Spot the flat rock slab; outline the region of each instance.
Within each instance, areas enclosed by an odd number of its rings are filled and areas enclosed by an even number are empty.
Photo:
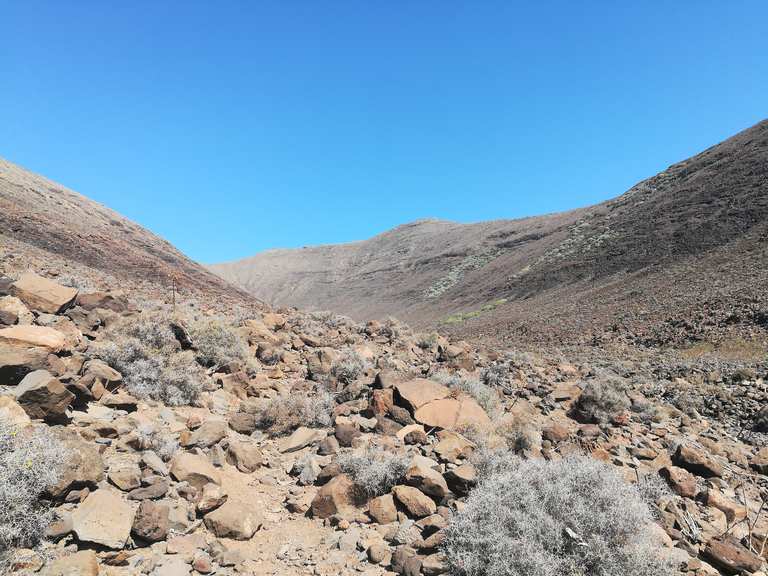
[[[124,548],[134,522],[135,511],[133,507],[118,494],[107,489],[100,489],[90,494],[82,504],[72,513],[73,531],[79,540],[93,543],[117,550]]]
[[[449,388],[432,380],[419,378],[395,384],[394,388],[395,392],[395,399],[398,404],[413,411],[432,401],[447,398],[451,393]]]
[[[67,338],[63,333],[53,328],[40,326],[24,325],[16,325],[6,328],[0,329],[0,346],[4,345],[15,348],[42,348],[50,352],[56,353],[64,350],[67,346]]]
[[[455,398],[446,398],[434,400],[423,405],[414,414],[414,419],[425,426],[434,427],[450,430],[460,429],[473,426],[483,426],[490,423],[490,419],[486,413],[472,397],[464,395]]]
[[[288,453],[296,451],[315,443],[319,442],[325,438],[327,434],[324,430],[305,428],[307,427],[301,427],[296,430],[288,437],[284,438],[279,441],[278,448],[281,453]]]
[[[199,490],[208,483],[221,484],[221,476],[207,458],[194,454],[186,452],[181,452],[176,455],[171,464],[170,473],[177,481],[186,481]]]
[[[85,550],[54,560],[40,572],[41,576],[99,576],[99,566],[96,554],[93,550]]]
[[[73,304],[78,294],[78,290],[74,288],[63,286],[51,280],[32,273],[26,273],[13,283],[10,290],[12,294],[21,300],[31,309],[52,314],[58,314],[65,310]]]
[[[233,499],[226,502],[218,508],[204,517],[204,521],[207,528],[220,538],[229,538],[237,540],[249,540],[263,524],[261,513],[249,502]]]

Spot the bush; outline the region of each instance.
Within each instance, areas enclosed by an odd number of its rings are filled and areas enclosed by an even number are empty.
[[[331,425],[333,421],[333,410],[336,404],[334,397],[326,391],[322,391],[313,396],[285,394],[272,399],[260,410],[256,414],[258,428],[267,430],[276,435],[286,434],[301,426],[312,427],[326,427]]]
[[[556,461],[528,460],[507,457],[505,465],[492,467],[469,497],[463,510],[454,517],[448,527],[443,551],[451,574],[458,576],[587,576],[620,575],[627,576],[662,576],[674,574],[672,568],[661,559],[652,535],[652,514],[636,487],[625,482],[611,466],[586,457],[575,457]]]
[[[331,375],[335,377],[338,381],[344,384],[348,384],[354,382],[369,366],[366,360],[361,357],[358,353],[351,349],[345,349],[333,363],[331,367]]]
[[[600,378],[588,382],[573,407],[573,414],[576,419],[582,422],[602,424],[608,423],[621,413],[629,408],[629,403],[623,383],[617,378]]]
[[[178,449],[179,445],[178,440],[168,432],[161,430],[150,424],[142,424],[136,429],[136,433],[138,440],[140,449],[145,450],[152,450],[164,461],[170,461]]]
[[[504,439],[507,447],[516,453],[529,451],[541,448],[542,442],[542,436],[540,431],[530,423],[516,419],[501,426],[500,425],[498,432]]]
[[[496,388],[506,385],[509,377],[509,368],[502,364],[494,364],[482,370],[481,377],[482,382],[487,386]]]
[[[205,319],[192,324],[189,330],[190,336],[196,351],[196,359],[203,365],[209,367],[217,367],[226,365],[234,362],[245,363],[248,356],[248,348],[246,342],[238,330],[218,319]]]
[[[93,354],[121,373],[126,390],[137,397],[159,400],[169,405],[184,405],[193,403],[202,389],[203,372],[191,351],[182,351],[172,331],[168,317],[145,314],[126,320],[110,328],[109,335],[113,340],[95,346]]]
[[[462,391],[473,397],[478,403],[488,414],[492,414],[498,410],[499,406],[499,396],[495,390],[476,379],[463,377],[457,373],[452,374],[444,372],[439,372],[432,376],[432,379],[450,388]]]
[[[19,430],[0,420],[0,572],[4,573],[3,569],[9,560],[11,549],[15,547],[34,547],[42,538],[45,530],[52,520],[52,512],[48,506],[38,499],[47,487],[56,483],[59,478],[59,465],[66,457],[63,445],[44,427],[30,428]]]
[[[350,452],[340,455],[337,461],[342,471],[350,476],[357,486],[363,490],[367,496],[372,497],[378,496],[388,492],[404,475],[411,459],[406,455],[401,453],[393,453],[378,449],[371,448],[363,452]]]

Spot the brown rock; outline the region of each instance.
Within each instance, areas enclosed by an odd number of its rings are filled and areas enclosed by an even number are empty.
[[[0,381],[7,385],[16,386],[28,374],[33,371],[47,368],[48,363],[47,359],[49,354],[49,350],[41,347],[33,348],[21,348],[0,344]]]
[[[343,515],[354,511],[355,507],[360,504],[362,498],[359,490],[351,479],[345,474],[340,474],[335,476],[320,489],[312,502],[311,508],[313,516],[319,518],[327,518],[334,515]]]
[[[447,398],[451,393],[450,389],[432,380],[419,378],[394,384],[394,401],[399,405],[414,411],[428,403],[437,400]]]
[[[749,573],[759,572],[763,563],[760,557],[744,547],[737,542],[730,540],[713,540],[708,542],[703,555],[708,558],[717,566],[722,570],[729,574],[736,574],[744,572]]]
[[[326,432],[323,430],[300,427],[289,436],[278,441],[278,448],[281,453],[288,453],[296,451],[315,443],[319,442],[326,437]]]
[[[105,489],[101,489],[90,494],[72,513],[73,531],[81,541],[95,543],[113,549],[122,549],[125,545],[132,527],[135,513],[132,507],[115,492]]]
[[[746,507],[730,499],[714,488],[707,489],[707,497],[706,501],[707,505],[721,510],[725,515],[729,523],[742,520],[747,517],[747,511]]]
[[[208,448],[219,442],[227,435],[228,425],[226,421],[220,420],[208,420],[203,423],[191,434],[181,444],[186,447],[195,447]]]
[[[245,435],[249,435],[257,429],[257,419],[256,415],[243,412],[237,412],[229,416],[229,426],[235,431]]]
[[[122,296],[106,292],[95,292],[93,293],[79,294],[76,300],[77,305],[88,311],[99,309],[104,309],[111,310],[118,313],[123,312],[128,309],[128,305]]]
[[[490,419],[485,412],[474,399],[466,395],[462,395],[457,398],[447,398],[434,400],[423,405],[414,413],[414,420],[426,426],[451,430],[467,427],[481,427],[490,423]]]
[[[0,329],[0,347],[23,348],[42,348],[50,352],[57,353],[67,348],[68,342],[66,336],[61,332],[53,328],[29,325],[16,325],[9,327]]]
[[[157,542],[166,539],[169,531],[169,506],[146,500],[141,503],[136,513],[133,524],[132,529],[133,534],[139,538],[148,542]]]
[[[261,515],[251,503],[237,500],[229,500],[221,506],[204,517],[205,526],[219,538],[229,538],[237,540],[249,540],[262,525]]]
[[[361,433],[357,426],[351,422],[341,422],[336,424],[335,430],[334,434],[340,446],[345,447],[350,447],[355,438],[359,437]]]
[[[435,463],[427,458],[418,455],[413,458],[404,476],[406,483],[417,488],[422,492],[440,501],[450,493],[449,489],[446,481],[440,473],[432,467]]]
[[[40,573],[41,576],[98,576],[100,571],[98,561],[96,554],[93,550],[83,550],[57,559],[48,564]]]
[[[444,475],[447,484],[451,491],[461,496],[467,495],[472,488],[477,484],[477,475],[475,467],[471,464],[467,463],[447,471]]]
[[[694,498],[697,493],[697,484],[696,477],[684,469],[674,466],[670,466],[661,469],[660,474],[667,482],[676,493],[683,497]]]
[[[30,309],[52,314],[60,314],[74,303],[78,293],[76,289],[59,285],[55,282],[30,272],[24,274],[11,286],[10,291],[12,295],[17,297],[25,303]]]
[[[761,474],[768,475],[768,446],[761,449],[754,455],[750,461],[750,466],[756,471]]]
[[[227,500],[228,496],[224,490],[219,486],[210,482],[202,488],[200,497],[197,503],[197,510],[204,514],[217,508],[224,504]]]
[[[693,447],[689,445],[681,444],[675,453],[673,460],[675,464],[699,476],[706,477],[722,477],[723,473],[723,467],[708,454],[702,450]]]
[[[393,389],[377,389],[373,391],[371,399],[371,411],[377,416],[387,414],[394,404],[394,400]]]
[[[59,481],[53,486],[49,487],[46,491],[48,495],[58,499],[64,496],[71,490],[86,488],[94,488],[104,479],[104,466],[101,455],[96,445],[85,441],[71,428],[57,426],[50,429],[52,433],[62,444],[67,457],[62,460],[59,472]]]
[[[416,488],[410,486],[398,485],[393,488],[392,492],[397,499],[406,509],[412,516],[420,518],[436,513],[436,506],[433,500]]]
[[[454,461],[460,458],[469,456],[475,447],[475,444],[459,434],[448,430],[442,430],[437,433],[438,442],[434,447],[434,452],[440,456],[443,460]]]
[[[369,513],[374,520],[380,524],[388,524],[397,520],[397,510],[395,505],[393,496],[390,494],[386,494],[372,499],[369,503]]]
[[[258,468],[263,465],[263,456],[261,451],[255,443],[235,440],[230,442],[228,453],[229,460],[242,472],[246,473],[250,473],[254,471]]]
[[[51,422],[58,422],[66,420],[66,411],[75,396],[57,379],[45,370],[37,370],[26,375],[14,392],[17,402],[32,419],[41,419]]]
[[[131,491],[141,486],[141,473],[137,464],[128,463],[124,463],[109,469],[108,477],[111,482],[120,489],[124,491]]]
[[[185,481],[196,488],[201,489],[207,483],[221,484],[220,474],[206,458],[198,455],[186,452],[179,452],[174,458],[171,464],[170,471],[171,475],[178,481]]]
[[[10,396],[0,396],[0,422],[8,423],[13,426],[25,426],[31,422],[30,418],[21,406]]]

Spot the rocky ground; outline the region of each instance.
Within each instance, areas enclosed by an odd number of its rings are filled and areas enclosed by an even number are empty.
[[[329,314],[310,315],[288,309],[229,317],[247,351],[240,360],[200,366],[202,387],[190,405],[173,406],[135,393],[126,376],[104,361],[103,347],[118,338],[121,325],[132,318],[154,318],[173,327],[175,354],[202,354],[203,344],[187,321],[191,312],[205,318],[207,311],[200,303],[171,312],[109,292],[81,292],[33,274],[0,279],[0,422],[18,438],[43,428],[62,449],[54,481],[40,494],[40,503],[55,510],[41,543],[24,549],[5,541],[9,573],[46,575],[335,574],[442,574],[448,569],[443,554],[445,531],[476,485],[483,454],[502,449],[551,461],[582,453],[612,465],[630,484],[662,479],[669,489],[656,496],[658,548],[680,574],[763,574],[768,556],[768,389],[766,364],[685,360],[648,351],[618,356],[595,350],[570,356],[542,350],[535,354],[477,348],[433,334],[417,334],[395,321],[360,324]]]

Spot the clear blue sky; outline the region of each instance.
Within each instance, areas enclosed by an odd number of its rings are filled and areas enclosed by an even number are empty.
[[[767,1],[583,2],[397,1],[163,2],[0,0],[0,156],[43,174],[109,206],[168,239],[192,257],[207,263],[244,257],[264,249],[361,239],[416,218],[434,217],[463,221],[509,218],[578,207],[616,196],[638,181],[768,116],[768,5]]]

